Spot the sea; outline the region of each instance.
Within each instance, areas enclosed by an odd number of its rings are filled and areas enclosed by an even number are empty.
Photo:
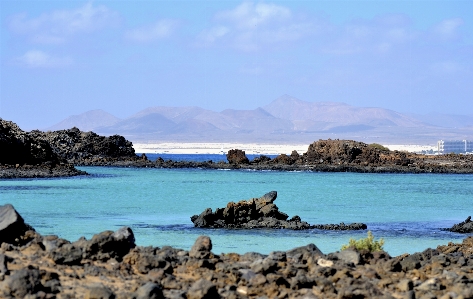
[[[346,223],[361,222],[366,224],[377,240],[381,238],[385,241],[384,249],[392,256],[417,252],[451,242],[458,243],[471,234],[450,233],[444,229],[464,220],[473,213],[473,175],[451,174],[389,174],[333,173],[302,171],[283,172],[279,171],[135,168],[102,167],[77,167],[91,175],[66,178],[42,179],[0,179],[0,205],[11,203],[27,222],[43,235],[52,234],[73,241],[85,236],[88,240],[95,234],[105,230],[116,230],[123,226],[131,227],[135,235],[137,245],[158,247],[169,246],[189,250],[199,235],[209,235],[212,241],[214,254],[237,252],[235,253],[283,251],[313,243],[324,253],[336,252],[352,238],[357,239],[366,237],[368,231],[326,231],[317,229],[300,231],[261,229],[252,230],[232,229],[209,229],[195,228],[190,219],[192,215],[199,214],[207,208],[225,207],[231,201],[235,202],[261,196],[270,191],[277,191],[276,205],[290,217],[297,215],[310,224]],[[185,161],[225,161],[225,155],[194,155],[148,154],[148,159],[155,159],[159,156],[166,160]]]

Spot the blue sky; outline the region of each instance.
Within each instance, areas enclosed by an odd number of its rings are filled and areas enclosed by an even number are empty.
[[[46,128],[69,116],[94,109],[102,109],[123,118],[150,106],[198,106],[216,111],[227,109],[256,109],[285,94],[310,102],[327,101],[340,102],[363,107],[382,107],[405,113],[440,113],[473,115],[473,1],[327,1],[148,1],[18,1],[0,0],[0,117],[17,122],[24,129]]]

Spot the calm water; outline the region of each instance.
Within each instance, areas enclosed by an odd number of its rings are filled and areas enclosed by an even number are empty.
[[[265,253],[275,250],[286,250],[311,243],[315,244],[325,253],[336,251],[352,237],[357,238],[365,237],[366,232],[331,232],[316,230],[307,231],[198,229],[193,227],[189,217],[209,207],[213,209],[225,206],[227,202],[258,197],[272,190],[279,191],[276,203],[280,209],[291,217],[297,215],[310,224],[364,222],[377,238],[382,237],[386,240],[385,249],[392,255],[398,255],[406,252],[411,253],[452,241],[461,242],[465,235],[443,231],[439,228],[449,227],[473,214],[473,175],[429,175],[330,173],[179,169],[148,169],[89,167],[80,167],[92,176],[57,179],[0,180],[0,204],[12,203],[26,221],[42,234],[56,234],[73,242],[81,236],[89,238],[95,233],[105,230],[115,230],[124,225],[132,227],[138,244],[158,246],[169,245],[189,250],[198,235],[205,234],[212,238],[215,253],[255,251]]]

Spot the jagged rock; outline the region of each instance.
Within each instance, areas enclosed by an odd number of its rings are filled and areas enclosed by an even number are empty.
[[[291,154],[291,156],[287,156],[286,154],[281,154],[279,155],[273,159],[273,162],[279,164],[283,164],[290,165],[294,163],[299,157],[298,156],[295,160],[294,158]],[[297,152],[296,153],[297,155]]]
[[[456,224],[450,228],[448,230],[452,232],[465,233],[469,233],[473,232],[473,221],[471,220],[471,216],[468,216],[466,220],[460,223]]]
[[[114,258],[103,260],[90,258],[88,248],[94,247],[103,254],[117,251],[114,247],[118,241],[134,245],[133,233],[127,228],[123,228],[114,233],[109,231],[96,234],[93,241],[82,238],[72,243],[54,236],[35,236],[34,240],[20,247],[5,243],[0,248],[0,298],[215,298],[418,298],[473,298],[473,257],[472,252],[473,236],[464,239],[462,244],[451,244],[434,249],[427,249],[422,252],[394,257],[384,252],[353,252],[349,250],[325,255],[313,244],[284,251],[273,251],[268,255],[252,252],[243,254],[231,253],[219,255],[212,254],[212,240],[206,236],[200,236],[189,252],[167,246],[161,247],[134,247],[121,260]],[[52,263],[49,254],[70,245],[80,249],[81,262],[71,265]],[[263,197],[266,204],[272,204],[277,196],[273,193]],[[46,242],[54,242],[46,250]]]
[[[127,140],[122,136],[118,135],[108,136],[101,136],[93,132],[83,132],[75,127],[71,129],[48,132],[43,132],[36,130],[30,133],[32,136],[49,144],[54,152],[62,158],[72,163],[80,163],[86,160],[90,160],[104,158],[134,158],[139,159],[136,155],[131,142]],[[146,156],[140,157],[144,161]]]
[[[14,178],[21,177],[25,178],[38,177],[48,177],[69,176],[85,174],[85,172],[75,169],[73,165],[69,164],[57,154],[53,150],[48,142],[37,137],[33,134],[22,131],[15,123],[4,120],[0,118],[0,146],[2,153],[0,156],[0,178]]]
[[[48,143],[42,140],[35,138],[22,130],[14,123],[9,121],[6,121],[0,118],[0,148],[2,149],[2,153],[0,156],[0,164],[19,165],[27,164],[30,165],[35,165],[47,162],[54,164],[58,164],[60,160],[59,156],[55,154]]]
[[[160,299],[164,298],[163,292],[161,287],[155,283],[151,282],[149,282],[141,286],[135,293],[136,295],[136,299]]]
[[[211,282],[207,280],[203,279],[200,279],[193,283],[191,287],[187,293],[187,298],[190,299],[214,299],[220,298],[220,295],[218,294],[216,286]]]
[[[196,227],[212,227],[216,228],[220,227],[233,228],[276,228],[299,229],[307,229],[311,226],[306,222],[302,221],[296,216],[287,221],[288,215],[279,211],[278,207],[273,203],[277,197],[277,191],[272,191],[259,198],[255,198],[248,200],[243,200],[236,203],[231,201],[224,209],[220,208],[213,212],[209,207],[199,215],[192,216],[191,220]]]
[[[253,198],[249,200],[244,200],[237,202],[229,202],[225,208],[217,208],[214,213],[211,208],[207,208],[200,215],[194,215],[190,217],[195,227],[210,228],[241,228],[248,229],[263,228],[286,229],[299,230],[315,228],[329,230],[358,230],[367,228],[366,224],[358,223],[354,223],[346,225],[344,223],[338,224],[311,225],[296,215],[288,220],[288,215],[279,211],[278,207],[273,203],[277,197],[277,191],[271,191],[259,198]]]
[[[111,259],[121,260],[130,250],[136,246],[134,236],[132,230],[128,227],[121,227],[117,232],[107,231],[94,235],[91,240],[88,241],[82,238],[73,243],[59,244],[62,245],[57,247],[57,243],[49,253],[49,255],[56,264],[73,265],[80,265],[83,259],[96,260],[105,261]]]
[[[17,212],[11,204],[7,204],[0,207],[0,246],[3,242],[12,244],[16,244],[20,243],[21,237],[29,230],[33,230],[33,228],[25,223],[24,220]]]
[[[246,156],[245,151],[244,151],[237,149],[231,149],[233,150],[229,150],[226,156],[229,163],[232,164],[247,164],[249,163],[249,159]]]
[[[189,256],[195,258],[208,258],[210,255],[212,247],[212,243],[210,238],[207,236],[199,236],[189,252]]]
[[[11,276],[9,276],[0,284],[0,288],[4,293],[4,294],[12,296],[16,298],[23,298],[29,294],[35,294],[43,289],[40,278],[40,272],[37,268],[29,266],[31,267],[24,268],[14,272]]]

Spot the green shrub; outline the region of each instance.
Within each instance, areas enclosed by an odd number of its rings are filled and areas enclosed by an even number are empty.
[[[389,148],[377,143],[371,143],[373,144],[369,144],[369,146],[380,150],[383,151],[390,151]]]
[[[368,237],[362,239],[356,240],[350,237],[349,244],[341,246],[341,250],[352,248],[358,251],[362,251],[366,250],[370,252],[381,251],[383,250],[384,240],[385,239],[374,240],[374,237],[370,230],[369,232],[368,230]]]

